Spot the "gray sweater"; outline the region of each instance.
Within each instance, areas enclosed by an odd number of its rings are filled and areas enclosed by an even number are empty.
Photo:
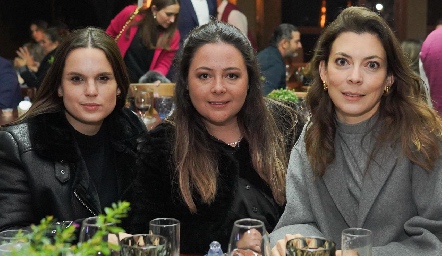
[[[373,231],[373,256],[418,255],[442,255],[442,170],[441,160],[437,161],[434,170],[428,172],[413,163],[401,153],[400,145],[393,145],[382,147],[368,164],[373,146],[375,132],[371,129],[374,123],[373,119],[354,125],[338,124],[335,140],[336,156],[334,162],[329,165],[323,177],[315,179],[306,154],[304,136],[306,125],[291,154],[287,176],[287,204],[284,212],[275,229],[270,235],[272,246],[287,234],[301,234],[305,236],[321,236],[335,241],[339,250],[342,230],[351,227],[362,227]]]

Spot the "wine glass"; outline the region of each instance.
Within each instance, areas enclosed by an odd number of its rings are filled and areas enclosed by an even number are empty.
[[[28,235],[29,237],[30,232],[26,230],[6,230],[1,232],[0,233],[0,255],[10,255],[13,251],[17,252],[22,248],[28,246],[29,246]]]
[[[90,217],[83,220],[82,223],[79,238],[79,242],[82,243],[86,243],[86,242],[94,237],[94,235],[100,231],[102,226],[98,223],[98,218],[100,217],[95,216],[94,217]],[[109,233],[105,233],[107,234],[103,234],[103,240],[107,241],[109,237]],[[114,223],[106,223],[105,225],[106,227],[111,226],[116,226],[116,224]],[[112,250],[112,254],[110,255],[115,255],[117,252]],[[101,255],[103,253],[99,252],[98,251],[97,255]]]
[[[370,230],[361,228],[349,228],[342,231],[342,239],[341,243],[342,255],[345,256],[355,255],[364,256],[372,256],[372,233]]]
[[[164,256],[169,255],[167,248],[167,244],[168,244],[167,240],[164,236],[149,234],[138,234],[123,238],[120,242],[121,249],[120,252],[120,256]]]
[[[162,120],[169,116],[173,111],[175,107],[173,97],[169,96],[161,96],[155,98],[155,108],[157,111],[159,115],[159,116]]]
[[[234,256],[257,255],[270,256],[270,245],[269,238],[267,233],[263,222],[259,220],[247,218],[235,221],[232,231],[228,247],[228,256]]]
[[[143,121],[147,124],[152,122],[152,120],[150,119],[154,118],[150,116],[146,116],[146,112],[151,108],[153,101],[153,90],[151,89],[146,89],[144,90],[137,90],[135,94],[134,100],[135,104],[136,107],[141,114],[141,117]]]

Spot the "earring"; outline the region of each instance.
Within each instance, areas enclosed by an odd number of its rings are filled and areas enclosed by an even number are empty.
[[[387,95],[389,93],[390,87],[391,86],[386,86],[386,88],[384,90],[384,95]]]
[[[153,14],[154,19],[156,19],[157,15],[156,17],[156,14]]]
[[[324,91],[328,91],[328,87],[325,81],[323,81],[323,87]]]

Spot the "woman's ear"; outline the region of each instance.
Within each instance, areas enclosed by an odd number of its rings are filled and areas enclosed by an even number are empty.
[[[323,61],[320,61],[319,66],[319,72],[321,79],[321,80],[326,82],[327,69],[326,65],[325,60],[321,60]]]
[[[57,90],[58,94],[59,97],[63,97],[63,90],[61,86],[59,86]]]
[[[158,11],[158,7],[157,9],[156,5],[153,5],[150,7],[153,14],[154,14],[155,16]]]
[[[117,95],[118,97],[121,93],[121,92],[120,88],[117,88]]]

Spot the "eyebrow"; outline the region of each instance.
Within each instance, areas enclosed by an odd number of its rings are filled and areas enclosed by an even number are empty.
[[[377,55],[370,55],[372,56],[368,56],[362,59],[366,60],[375,59],[379,59],[383,60],[383,58]],[[343,52],[338,52],[333,55],[341,55],[347,58],[352,58],[351,56]]]
[[[223,71],[239,71],[240,69],[241,68],[233,67],[226,67],[228,68],[224,68]],[[208,67],[202,66],[204,67],[199,67],[195,69],[196,71],[199,70],[205,70],[209,71],[214,70]]]
[[[73,71],[66,74],[69,76],[84,76],[84,74],[77,72]],[[112,74],[114,73],[110,72],[104,71],[106,72],[100,72],[97,74],[95,74],[99,76],[104,75],[114,75]]]

